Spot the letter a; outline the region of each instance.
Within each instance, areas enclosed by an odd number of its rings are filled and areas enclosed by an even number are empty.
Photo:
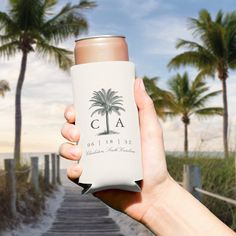
[[[119,123],[120,125],[120,127],[124,127],[124,126],[120,118],[119,118],[117,122],[115,127],[119,127]]]

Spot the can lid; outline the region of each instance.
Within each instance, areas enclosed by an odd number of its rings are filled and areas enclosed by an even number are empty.
[[[75,42],[83,40],[91,39],[102,38],[114,38],[112,37],[119,38],[125,38],[125,36],[121,35],[97,35],[93,36],[89,36],[80,38],[75,40]]]

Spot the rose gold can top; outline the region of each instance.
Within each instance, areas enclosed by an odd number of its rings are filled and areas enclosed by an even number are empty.
[[[76,40],[75,51],[75,64],[81,64],[94,62],[111,61],[127,61],[129,60],[128,53],[128,47],[124,36],[106,35],[103,35],[99,36],[95,36],[84,38],[83,38]]]

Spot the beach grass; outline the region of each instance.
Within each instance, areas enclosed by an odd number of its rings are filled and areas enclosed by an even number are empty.
[[[202,188],[208,191],[219,194],[226,197],[232,198],[234,199],[236,195],[235,182],[235,171],[234,158],[223,159],[204,156],[190,158],[176,157],[168,156],[167,159],[168,165],[168,169],[172,177],[177,181],[182,181],[183,177],[183,164],[192,164],[200,166],[201,170]],[[202,201],[204,205],[208,208],[219,218],[230,227],[234,230],[236,230],[236,210],[235,206],[208,196],[204,195]]]

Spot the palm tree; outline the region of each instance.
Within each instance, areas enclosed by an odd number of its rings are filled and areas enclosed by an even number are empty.
[[[143,79],[145,86],[147,92],[152,99],[155,107],[156,112],[160,118],[165,119],[165,112],[168,107],[171,100],[171,94],[167,91],[160,88],[157,84],[160,79],[159,77],[155,77],[149,78],[146,76],[144,76]]]
[[[0,80],[0,96],[4,97],[5,95],[5,93],[6,91],[10,91],[10,87],[8,82],[5,80]]]
[[[170,117],[181,116],[181,119],[184,125],[184,151],[186,156],[188,156],[188,126],[190,123],[190,117],[195,114],[198,118],[202,117],[206,117],[218,115],[222,115],[224,110],[220,107],[205,107],[206,102],[211,98],[216,96],[222,92],[220,91],[216,91],[208,93],[209,88],[202,80],[200,76],[198,76],[191,82],[188,75],[186,72],[182,75],[178,74],[172,78],[169,82],[169,88],[172,94],[172,103],[170,107],[169,106],[170,111],[166,114],[170,116]]]
[[[80,11],[95,6],[94,2],[90,2],[89,0],[82,0],[77,4],[73,5],[69,2],[56,13],[54,13],[54,9],[59,1],[57,0],[9,0],[9,8],[8,12],[0,12],[0,26],[1,30],[0,41],[0,56],[10,57],[15,55],[18,51],[22,54],[20,71],[17,83],[15,101],[15,134],[14,157],[17,164],[20,164],[21,127],[22,122],[21,107],[21,96],[22,88],[25,77],[25,73],[27,64],[28,53],[35,52],[44,59],[48,59],[53,61],[62,69],[67,70],[72,64],[72,52],[66,49],[57,46],[59,43],[72,36],[77,36],[81,33],[86,31],[88,27],[87,21]]]
[[[236,67],[236,11],[224,15],[222,11],[219,11],[216,16],[215,20],[212,20],[210,13],[206,10],[200,10],[198,19],[192,18],[189,19],[190,27],[193,31],[193,36],[196,37],[196,41],[189,41],[181,39],[177,42],[176,47],[179,48],[184,48],[188,50],[173,58],[168,65],[171,68],[177,68],[183,65],[191,65],[199,69],[202,76],[208,75],[213,76],[216,72],[222,84],[223,105],[224,109],[223,118],[223,131],[224,153],[225,157],[228,158],[228,114],[227,91],[226,82],[229,73],[229,69],[235,69]]]
[[[92,112],[91,117],[96,113],[103,116],[104,115],[106,115],[106,132],[99,134],[101,135],[106,134],[110,134],[111,132],[109,128],[109,114],[111,114],[113,112],[118,113],[116,114],[120,115],[120,110],[124,111],[126,110],[122,107],[121,107],[123,104],[122,96],[117,96],[118,91],[114,91],[110,89],[106,90],[102,88],[102,89],[98,91],[94,91],[93,94],[92,98],[89,101],[93,103],[89,109],[90,109],[94,107],[100,107],[98,108]]]

